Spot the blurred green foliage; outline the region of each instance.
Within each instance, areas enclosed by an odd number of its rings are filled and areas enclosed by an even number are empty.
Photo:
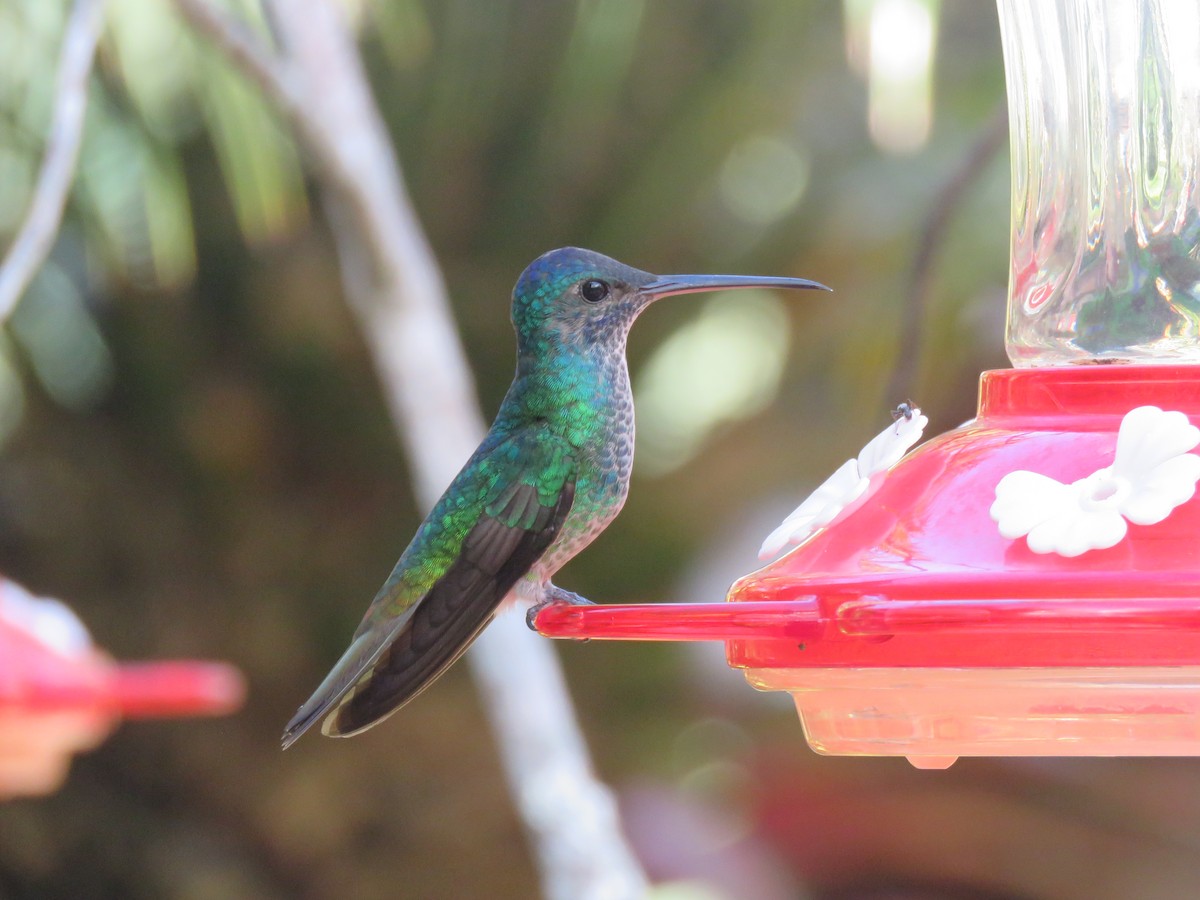
[[[246,711],[226,721],[131,724],[79,765],[58,797],[0,807],[0,897],[529,897],[536,880],[463,666],[384,726],[348,743],[309,739],[282,757],[276,747],[280,726],[326,671],[419,519],[380,391],[343,299],[327,224],[312,213],[298,154],[271,109],[158,0],[113,0],[94,80],[79,178],[56,251],[0,342],[0,572],[74,604],[102,645],[121,658],[181,655],[227,658],[247,671],[252,691]],[[563,585],[601,601],[720,598],[719,579],[682,598],[676,588],[716,541],[738,544],[732,576],[756,567],[752,549],[780,515],[886,422],[888,372],[898,354],[921,354],[912,396],[939,431],[971,415],[978,370],[1001,365],[1008,177],[1004,158],[981,173],[939,257],[923,345],[897,346],[909,263],[933,195],[1003,97],[1003,77],[994,11],[961,1],[925,4],[936,20],[929,133],[903,155],[883,150],[869,131],[868,85],[850,63],[863,3],[594,0],[556,4],[519,0],[372,0],[353,7],[374,86],[421,216],[443,267],[486,411],[494,411],[513,371],[508,292],[526,262],[555,245],[586,245],[652,271],[797,273],[833,285],[834,295],[760,300],[765,327],[786,334],[774,364],[744,389],[747,418],[690,397],[688,380],[652,375],[672,335],[709,334],[730,316],[724,301],[662,304],[635,328],[630,350],[633,373],[695,408],[688,452],[638,471],[625,515],[561,577]],[[696,718],[720,714],[750,740],[777,739],[806,754],[796,721],[727,674],[744,706],[715,701],[681,647],[587,646],[561,648],[602,773],[613,782],[681,778],[695,767],[669,751]],[[0,4],[0,241],[17,227],[41,152],[63,2]],[[735,387],[745,364],[734,356],[709,360]],[[244,0],[229,5],[261,30],[261,12]]]

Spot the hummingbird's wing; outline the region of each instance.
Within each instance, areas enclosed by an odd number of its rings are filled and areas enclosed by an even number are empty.
[[[349,649],[284,730],[285,749],[325,712],[337,705],[322,727],[324,735],[349,736],[371,727],[414,697],[451,665],[487,625],[503,598],[553,542],[574,501],[576,467],[573,446],[543,427],[526,428],[473,457],[433,510],[368,611]],[[404,597],[415,581],[419,585],[430,567],[429,558],[447,554],[444,566],[431,565],[442,572],[415,601]],[[446,527],[447,518],[465,514],[471,518],[460,528]],[[447,532],[466,532],[461,541],[446,547]]]

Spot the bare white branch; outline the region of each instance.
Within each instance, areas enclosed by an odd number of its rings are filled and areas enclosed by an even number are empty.
[[[105,0],[76,0],[66,23],[58,64],[52,117],[42,164],[35,185],[29,210],[0,267],[0,322],[6,321],[50,252],[57,235],[78,159],[87,103],[87,87],[104,18]]]
[[[481,439],[484,425],[439,268],[412,209],[391,145],[371,93],[354,40],[336,4],[328,0],[264,0],[282,46],[280,57],[269,58],[202,0],[175,0],[187,18],[280,105],[309,156],[337,239],[347,293],[375,358],[395,422],[405,444],[420,500],[430,507]],[[552,646],[526,629],[521,615],[506,615],[494,622],[468,655],[501,749],[511,792],[537,852],[545,895],[554,898],[634,898],[646,895],[646,879],[624,839],[611,792],[596,777]]]

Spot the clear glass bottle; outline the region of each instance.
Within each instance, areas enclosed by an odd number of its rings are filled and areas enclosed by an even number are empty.
[[[1116,362],[1175,363],[1200,360],[1200,0],[998,0],[1009,100],[1013,181],[1007,351],[1017,367]]]

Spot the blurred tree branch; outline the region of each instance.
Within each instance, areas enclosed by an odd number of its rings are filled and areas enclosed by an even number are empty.
[[[6,321],[51,250],[60,226],[66,199],[73,181],[81,143],[87,102],[87,87],[104,18],[105,0],[76,0],[65,26],[57,70],[52,117],[43,160],[33,191],[30,205],[22,224],[0,267],[0,322]]]
[[[958,166],[940,188],[923,221],[903,303],[902,325],[898,352],[885,395],[885,401],[890,406],[907,398],[914,392],[927,304],[937,254],[944,242],[949,227],[967,192],[1004,144],[1008,136],[1007,102],[1002,101],[986,123]]]
[[[484,425],[439,268],[412,209],[392,147],[372,97],[357,48],[340,11],[328,0],[263,0],[280,50],[270,51],[245,26],[201,0],[175,0],[182,16],[274,101],[289,120],[309,159],[336,237],[346,290],[378,367],[396,425],[407,448],[417,493],[424,506],[431,506],[482,437]],[[545,894],[563,898],[643,896],[646,882],[624,839],[611,792],[596,779],[552,646],[526,630],[520,615],[507,615],[496,620],[468,655],[501,748],[510,788],[539,858]]]

